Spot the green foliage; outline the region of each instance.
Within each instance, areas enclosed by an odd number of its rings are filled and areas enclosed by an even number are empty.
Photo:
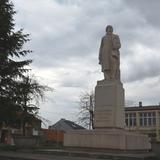
[[[29,70],[24,67],[28,65],[32,62],[31,60],[15,61],[16,57],[20,58],[21,57],[26,55],[32,51],[22,49],[24,44],[29,40],[28,38],[29,34],[23,34],[21,29],[18,31],[14,31],[15,26],[13,17],[16,12],[14,11],[14,7],[10,0],[1,0],[0,3],[0,121],[2,121],[9,125],[15,121],[16,113],[16,112],[20,110],[20,105],[17,98],[16,92],[17,88],[16,88],[18,84],[17,79],[21,80],[25,77],[25,73]]]
[[[23,46],[29,39],[29,34],[24,34],[22,29],[15,31],[15,25],[13,17],[15,13],[14,6],[10,0],[0,0],[0,124],[4,123],[7,125],[13,125],[20,121],[25,125],[25,124],[29,118],[25,118],[30,114],[33,115],[37,114],[38,108],[36,103],[32,103],[39,99],[44,97],[44,93],[48,88],[45,86],[41,85],[35,80],[27,76],[29,71],[27,67],[33,60],[19,60],[26,55],[32,51],[28,50],[23,50]],[[17,113],[20,113],[21,116],[17,116]]]

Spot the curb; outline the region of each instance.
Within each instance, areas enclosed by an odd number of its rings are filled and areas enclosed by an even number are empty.
[[[49,150],[48,151],[46,150],[40,150],[38,151],[34,151],[34,153],[45,154],[52,155],[63,156],[78,157],[93,158],[97,159],[95,158],[102,159],[107,159],[126,160],[151,160],[155,158],[155,156],[153,153],[147,154],[149,155],[145,154],[120,154],[106,153],[102,153],[86,152],[71,151],[65,150],[67,151],[63,150],[51,150],[53,151]]]
[[[29,158],[19,157],[7,156],[8,155],[4,156],[5,155],[1,156],[0,154],[0,160],[2,159],[3,160],[3,159],[6,160],[39,160],[34,158]]]

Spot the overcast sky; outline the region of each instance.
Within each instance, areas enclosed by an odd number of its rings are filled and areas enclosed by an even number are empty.
[[[160,4],[160,0],[74,0],[13,0],[17,14],[15,17],[16,23],[16,28],[24,28],[24,33],[30,33],[31,41],[25,46],[34,51],[34,52],[29,55],[34,60],[31,66],[35,75],[37,76],[41,83],[46,84],[54,88],[54,92],[47,94],[47,100],[41,104],[41,108],[40,112],[42,116],[50,121],[49,125],[54,123],[61,118],[76,120],[78,112],[78,104],[77,102],[81,93],[85,91],[94,90],[97,80],[101,80],[104,76],[101,72],[101,68],[98,64],[98,55],[101,38],[105,33],[105,29],[106,25],[111,24],[114,28],[114,32],[120,36],[122,47],[120,50],[121,56],[121,75],[125,90],[125,94],[126,100],[132,100],[136,105],[140,101],[142,101],[144,105],[159,104],[160,100],[160,22],[159,18],[160,12],[159,8]]]

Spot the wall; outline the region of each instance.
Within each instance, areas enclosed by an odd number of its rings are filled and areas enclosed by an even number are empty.
[[[43,142],[56,142],[63,143],[64,136],[64,132],[62,131],[53,130],[47,129],[42,129],[42,138]]]
[[[39,144],[39,138],[36,136],[31,136],[27,137],[21,136],[13,136],[14,144],[17,146],[28,147],[35,146]]]

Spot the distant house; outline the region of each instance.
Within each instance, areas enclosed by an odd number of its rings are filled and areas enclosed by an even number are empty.
[[[69,120],[63,119],[61,119],[53,125],[48,127],[50,128],[49,129],[53,130],[57,130],[65,132],[75,130],[85,129],[85,128]]]
[[[27,117],[29,120],[25,125],[25,135],[28,136],[38,136],[41,129],[41,125],[42,121],[38,118],[33,115],[29,114],[28,113]],[[12,130],[12,133],[15,135],[23,135],[23,127],[22,127],[23,125],[21,121],[20,121],[18,122],[17,123],[17,124],[13,126],[11,126]],[[22,115],[20,114],[19,114],[20,116]]]
[[[42,129],[41,132],[42,130],[42,135],[41,140],[42,138],[42,143],[46,144],[59,143],[63,143],[64,135],[65,132],[75,130],[85,129],[85,128],[69,120],[63,119],[61,119],[53,125],[48,127],[50,128],[48,129]]]
[[[18,121],[14,124],[9,126],[4,123],[2,124],[4,125],[0,126],[0,143],[9,144],[13,144],[13,136],[15,141],[16,136],[17,137],[23,136],[23,130],[22,126],[21,121]],[[26,123],[25,128],[25,133],[26,137],[30,137],[35,136],[33,137],[39,136],[40,131],[41,129],[41,125],[42,121],[38,118],[33,116],[33,115],[28,114],[28,116],[30,119],[30,123]],[[17,116],[18,116],[22,115],[18,113]]]

